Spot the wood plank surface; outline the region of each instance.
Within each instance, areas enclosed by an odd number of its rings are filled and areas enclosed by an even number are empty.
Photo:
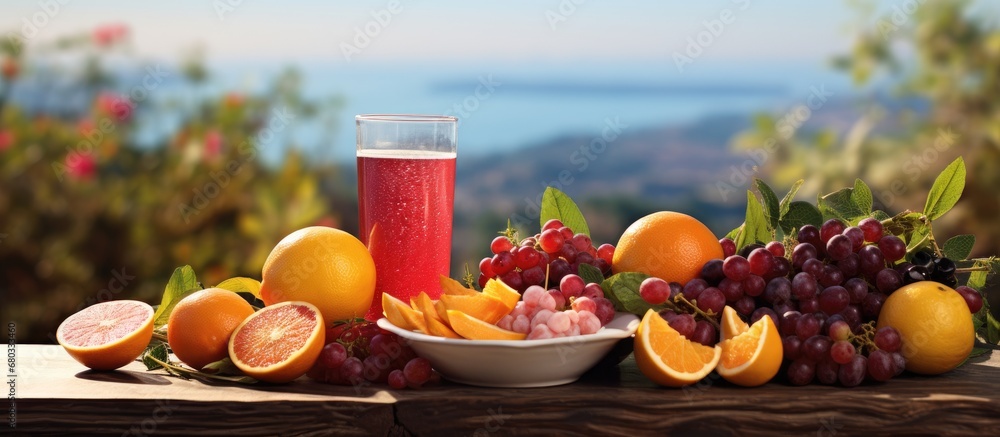
[[[758,388],[742,388],[711,378],[686,389],[659,388],[640,375],[631,357],[618,366],[591,371],[576,383],[557,387],[528,389],[491,389],[445,382],[422,390],[389,391],[377,386],[356,388],[319,384],[303,379],[287,385],[238,385],[184,380],[146,371],[139,362],[115,372],[92,372],[75,362],[58,346],[19,345],[16,410],[18,435],[285,435],[572,435],[810,435],[987,435],[1000,424],[1000,356],[993,354],[940,377],[924,377],[908,374],[883,384],[868,384],[850,389],[815,385],[794,388],[778,381]]]

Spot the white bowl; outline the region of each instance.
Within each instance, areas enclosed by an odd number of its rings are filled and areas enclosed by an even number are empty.
[[[418,355],[429,360],[434,368],[446,379],[465,384],[492,387],[543,387],[571,383],[596,364],[622,339],[634,335],[641,320],[633,314],[619,312],[610,323],[594,334],[541,340],[478,340],[452,339],[428,335],[399,328],[384,318],[377,321],[378,326],[405,338]]]

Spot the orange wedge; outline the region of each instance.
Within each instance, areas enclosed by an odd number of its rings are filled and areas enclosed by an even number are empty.
[[[415,297],[411,299],[410,303],[412,308],[416,311],[422,312],[425,316],[430,316],[442,323],[444,322],[439,315],[434,306],[434,303],[425,292],[421,292]]]
[[[475,290],[466,287],[459,282],[449,277],[443,275],[439,275],[439,282],[442,289],[442,293],[448,295],[463,296],[473,296],[481,294]]]
[[[426,325],[428,334],[441,337],[458,339],[463,337],[455,332],[454,330],[437,318],[431,315],[433,313],[425,313],[424,318]]]
[[[503,302],[493,297],[482,294],[474,296],[464,296],[442,295],[440,301],[446,310],[452,310],[459,311],[490,324],[494,324],[511,311]],[[451,318],[449,313],[447,318]]]
[[[512,311],[521,297],[520,293],[499,280],[493,279],[489,279],[483,289],[483,294],[497,299],[504,303],[508,307],[508,311]]]
[[[383,312],[389,322],[398,327],[409,330],[417,330],[426,333],[428,330],[422,313],[414,310],[405,303],[387,293],[382,293],[382,300]]]
[[[721,318],[721,338],[723,341],[734,337],[746,331],[751,327],[743,321],[735,310],[729,306],[725,306]]]
[[[720,359],[722,349],[717,346],[710,347],[688,340],[674,329],[655,311],[650,308],[644,316],[639,326],[635,339],[635,360],[641,372],[649,379],[661,385],[672,387],[679,387],[693,384],[701,380],[715,369]]]
[[[495,325],[479,320],[459,311],[449,310],[448,315],[454,331],[463,337],[470,340],[525,340],[526,334],[514,332],[500,328]]]
[[[439,300],[433,302],[434,309],[435,309],[439,319],[443,324],[448,325],[449,323],[447,317],[447,309],[445,306],[443,301]]]
[[[778,373],[783,357],[782,341],[778,330],[770,317],[763,317],[743,332],[730,339],[722,341],[719,346],[722,350],[722,355],[716,370],[720,376],[732,383],[743,386],[750,387],[762,385],[769,381]]]

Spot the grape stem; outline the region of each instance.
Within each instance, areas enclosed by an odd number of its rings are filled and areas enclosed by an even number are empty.
[[[190,369],[160,360],[151,355],[146,355],[143,359],[148,359],[158,364],[170,375],[186,379],[195,378],[201,378],[213,380],[217,380],[231,382],[253,383],[257,380],[247,377],[235,377],[216,375],[195,370]]]
[[[711,312],[706,312],[697,307],[697,305],[686,299],[682,294],[679,294],[674,297],[674,301],[683,303],[692,310],[693,310],[695,314],[700,316],[712,325],[718,330],[720,326],[718,322],[715,318],[715,314]],[[675,305],[674,304],[675,310],[679,310],[681,308]]]

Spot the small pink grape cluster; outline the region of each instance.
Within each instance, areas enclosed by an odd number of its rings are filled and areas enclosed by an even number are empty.
[[[558,289],[546,290],[540,286],[531,286],[527,288],[512,312],[496,323],[498,327],[520,333],[528,334],[528,339],[539,339],[556,338],[591,334],[597,332],[614,318],[615,312],[612,302],[606,298],[599,284],[593,283],[588,284],[578,275],[570,274],[563,277]]]

